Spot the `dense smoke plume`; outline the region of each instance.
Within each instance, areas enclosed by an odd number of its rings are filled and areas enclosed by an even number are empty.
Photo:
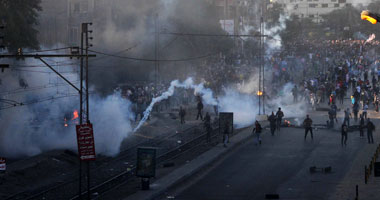
[[[0,79],[7,84],[0,85],[1,93],[1,99],[15,100],[17,106],[4,110],[10,105],[5,103],[0,103],[2,109],[0,115],[0,124],[2,128],[0,135],[0,156],[12,158],[36,155],[46,151],[58,149],[69,149],[77,152],[76,134],[75,127],[78,120],[72,120],[74,110],[79,110],[79,98],[77,92],[65,83],[53,73],[49,70],[45,68],[29,69],[22,71],[18,70],[23,68],[15,68],[13,71],[8,70],[0,74]],[[103,155],[112,156],[116,155],[119,151],[121,143],[128,135],[132,130],[130,120],[134,116],[131,110],[130,102],[122,97],[118,91],[113,94],[105,97],[102,97],[93,92],[90,96],[90,117],[91,121],[94,125],[95,143],[97,153]],[[67,66],[58,70],[73,83],[79,84],[78,77],[74,67],[72,68]],[[24,61],[30,66],[39,66],[40,64],[34,60],[28,59]],[[64,117],[67,121],[68,127],[64,126],[65,122]],[[17,67],[18,63],[16,61],[12,67]],[[62,60],[53,60],[56,62],[62,62]],[[29,105],[20,105],[22,103]]]

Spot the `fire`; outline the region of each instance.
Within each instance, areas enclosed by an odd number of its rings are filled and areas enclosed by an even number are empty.
[[[257,91],[257,95],[260,96],[264,95],[263,94],[263,92],[261,91]]]
[[[78,118],[79,116],[78,111],[76,110],[74,110],[73,114],[73,118],[70,120],[74,120]]]

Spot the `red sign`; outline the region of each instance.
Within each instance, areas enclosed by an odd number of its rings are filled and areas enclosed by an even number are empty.
[[[95,152],[95,145],[94,141],[93,128],[92,124],[85,124],[81,125],[76,125],[77,136],[78,150],[79,156],[82,161],[86,161],[95,160],[96,157]]]
[[[1,158],[0,156],[0,171],[6,171],[6,159],[5,158]]]

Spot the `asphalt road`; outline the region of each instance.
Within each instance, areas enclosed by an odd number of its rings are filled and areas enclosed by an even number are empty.
[[[203,175],[187,183],[182,190],[169,191],[167,198],[171,198],[187,200],[199,199],[206,200],[211,199],[226,200],[241,199],[246,200],[261,199],[265,199],[265,194],[279,194],[281,199],[314,200],[320,200],[327,199],[335,189],[336,185],[342,180],[350,168],[354,159],[357,155],[360,149],[367,145],[367,140],[359,137],[359,132],[349,132],[348,138],[347,147],[342,147],[340,142],[341,136],[340,132],[336,132],[325,130],[314,131],[314,141],[311,141],[310,136],[304,141],[304,129],[284,128],[279,135],[273,136],[267,130],[263,135],[263,142],[261,146],[256,146],[252,139],[244,143],[233,151],[215,166],[211,167],[209,171]],[[332,173],[327,174],[319,173],[310,174],[308,168],[312,166],[323,167],[332,166]]]

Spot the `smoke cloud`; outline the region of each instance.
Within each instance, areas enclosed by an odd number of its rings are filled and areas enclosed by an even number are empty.
[[[15,158],[36,155],[46,151],[61,149],[67,149],[77,151],[76,133],[75,126],[78,121],[71,121],[74,110],[79,110],[79,98],[77,92],[48,69],[44,68],[17,68],[18,65],[28,63],[27,66],[39,66],[41,63],[28,59],[25,63],[13,62],[13,71],[7,70],[0,74],[0,78],[4,84],[0,85],[0,98],[15,101],[16,107],[4,102],[0,102],[0,123],[2,130],[0,133],[0,156],[11,158]],[[121,143],[132,131],[130,120],[135,117],[131,109],[131,103],[127,100],[121,97],[120,92],[116,91],[111,95],[103,97],[95,93],[90,94],[90,119],[94,126],[96,153],[108,156],[115,156],[119,151]],[[79,84],[78,77],[74,67],[66,66],[63,68],[55,68],[72,82]],[[58,59],[56,60],[49,60],[50,63],[62,62],[63,60]],[[68,122],[68,127],[63,126],[65,125],[64,117]],[[20,103],[29,104],[21,106]],[[8,107],[12,108],[4,109]]]

